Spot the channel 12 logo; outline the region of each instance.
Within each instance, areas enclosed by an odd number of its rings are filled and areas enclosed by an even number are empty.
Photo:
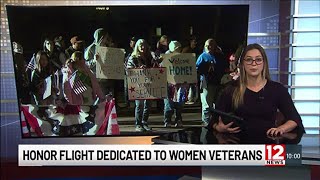
[[[265,166],[285,166],[286,152],[285,145],[278,145],[274,144],[272,145],[265,145]]]

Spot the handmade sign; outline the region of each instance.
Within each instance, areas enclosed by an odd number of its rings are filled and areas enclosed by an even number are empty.
[[[128,94],[129,100],[142,99],[163,99],[167,97],[167,85],[166,68],[147,68],[143,69],[139,68],[140,69],[128,69],[127,81],[128,83]]]
[[[166,54],[162,55],[163,59],[162,64],[162,66],[167,68],[167,82],[171,84],[184,83],[197,83],[197,79],[196,64],[195,54],[191,53],[172,53],[170,54]]]
[[[98,60],[97,58],[96,71],[96,77],[100,79],[124,79],[124,63],[125,53],[124,49],[116,48],[105,47],[97,46],[96,48],[97,53],[99,56]]]

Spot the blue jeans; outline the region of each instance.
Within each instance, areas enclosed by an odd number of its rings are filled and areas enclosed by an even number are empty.
[[[202,121],[208,123],[210,122],[210,112],[206,109],[209,108],[214,108],[219,93],[220,87],[220,85],[216,85],[208,84],[207,87],[202,89],[202,93],[200,94],[202,106]]]
[[[164,100],[164,123],[171,123],[171,119],[175,110],[175,122],[182,121],[182,117],[183,103],[174,102],[172,101],[167,98],[165,99]]]
[[[189,88],[188,89],[188,101],[191,102],[196,102],[199,96],[198,96],[199,94],[197,93],[199,93],[197,84],[190,84]]]
[[[135,125],[140,125],[147,124],[147,123],[149,116],[150,104],[151,104],[150,100],[135,100],[135,106],[136,104],[135,111]]]

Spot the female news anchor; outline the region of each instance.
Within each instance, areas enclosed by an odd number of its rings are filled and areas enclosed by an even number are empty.
[[[244,50],[240,58],[240,78],[236,81],[232,82],[223,92],[216,106],[217,109],[226,112],[231,112],[244,119],[248,131],[265,131],[267,135],[276,136],[289,132],[295,129],[299,129],[304,131],[304,129],[300,115],[299,115],[287,90],[284,86],[277,82],[271,81],[269,73],[268,60],[264,49],[258,44],[249,44]],[[219,118],[214,118],[209,125],[210,127],[219,132],[228,133],[237,133],[241,131],[240,127],[234,127],[232,122],[224,124],[220,116]],[[286,122],[276,128],[276,116],[278,109],[284,116]]]

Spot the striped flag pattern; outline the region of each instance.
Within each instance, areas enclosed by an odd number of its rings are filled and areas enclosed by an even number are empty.
[[[76,78],[76,73],[74,73],[70,79],[70,84],[72,88],[75,93],[75,94],[79,95],[83,93],[87,90],[87,88],[81,80]]]
[[[25,117],[23,113],[23,112],[22,110],[20,115],[21,119],[22,133],[23,137],[30,137],[30,133],[28,127],[27,128],[27,123]]]
[[[117,120],[117,115],[116,111],[115,104],[113,104],[110,116],[109,115],[109,120],[106,132],[107,135],[119,135],[120,133],[119,126]],[[113,101],[114,103],[114,100]]]
[[[37,119],[30,111],[30,107],[28,105],[24,106],[22,104],[21,109],[23,116],[20,117],[26,120],[24,121],[30,125],[30,129],[32,129],[34,130],[36,135],[39,136],[43,136],[43,133]],[[27,136],[28,136],[26,129],[22,129],[24,137]],[[26,124],[24,124],[22,119],[21,118],[22,122],[22,128],[24,128],[26,127]]]
[[[118,135],[120,134],[119,125],[118,125],[116,109],[115,104],[115,99],[111,99],[113,100],[107,102],[105,106],[105,112],[106,114],[103,122],[99,129],[96,133],[96,135]]]
[[[51,129],[41,125],[45,120],[40,118],[36,116],[38,108],[38,106],[32,105],[21,105],[21,127],[23,137],[34,137],[53,136],[57,135],[61,136],[82,135],[84,136],[91,135],[101,136],[106,135],[120,135],[120,129],[118,124],[117,115],[115,104],[115,99],[111,100],[102,102],[95,111],[94,124],[94,126],[83,128],[83,120],[89,112],[85,111],[82,111],[80,106],[76,105],[67,105],[65,108],[59,107],[50,112],[50,118],[53,118],[55,121],[59,119],[60,133],[53,135]],[[78,120],[83,119],[80,121]]]
[[[74,93],[78,95],[84,93],[87,89],[87,88],[83,83],[81,80],[79,80],[75,82],[73,86],[73,91],[76,92]]]

